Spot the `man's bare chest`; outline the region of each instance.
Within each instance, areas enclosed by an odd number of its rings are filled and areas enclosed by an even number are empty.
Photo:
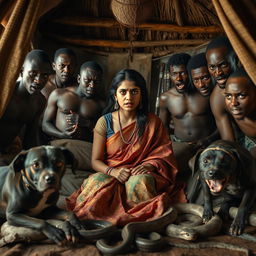
[[[85,118],[93,118],[91,119],[97,118],[100,114],[101,110],[100,103],[92,100],[83,99],[80,108],[80,115],[84,117]]]
[[[169,101],[168,108],[172,116],[182,117],[188,113],[193,116],[193,115],[197,116],[198,115],[203,115],[210,112],[210,107],[209,100],[203,98],[193,97],[189,97],[185,98],[177,98],[171,101]]]

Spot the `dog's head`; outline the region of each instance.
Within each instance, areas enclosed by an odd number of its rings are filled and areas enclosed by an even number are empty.
[[[57,147],[51,146],[41,146],[39,147],[35,147],[28,150],[20,152],[15,158],[12,162],[10,166],[13,173],[15,174],[19,172],[21,173],[21,178],[26,186],[38,191],[43,192],[48,189],[52,189],[59,190],[61,179],[65,171],[67,165],[73,165],[75,161],[72,153],[68,150],[64,148]]]
[[[238,175],[238,171],[241,167],[241,163],[242,161],[236,148],[234,148],[231,144],[224,141],[218,141],[217,143],[213,143],[205,149],[197,154],[191,162],[190,160],[190,166],[198,169],[200,173],[200,177],[206,182],[212,194],[218,194],[223,191],[229,182]]]

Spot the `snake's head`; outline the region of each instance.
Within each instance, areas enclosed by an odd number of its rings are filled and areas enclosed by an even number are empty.
[[[184,228],[182,228],[184,229],[180,231],[180,238],[184,239],[185,240],[191,241],[195,241],[198,237],[197,231],[196,233],[193,229],[186,230],[188,229]]]

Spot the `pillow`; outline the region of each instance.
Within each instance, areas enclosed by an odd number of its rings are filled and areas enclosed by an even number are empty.
[[[1,232],[0,247],[2,247],[10,243],[19,242],[23,242],[38,241],[47,239],[47,238],[42,232],[32,229],[24,227],[19,227],[10,225],[7,221],[1,226]],[[47,222],[48,222],[56,227],[61,228],[61,223],[62,225],[63,221],[57,220],[47,220]]]

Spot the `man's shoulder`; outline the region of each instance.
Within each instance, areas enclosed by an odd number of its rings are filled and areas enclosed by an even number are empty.
[[[212,103],[214,104],[216,102],[220,102],[218,103],[223,102],[224,104],[224,98],[225,100],[223,89],[220,89],[217,85],[213,90],[210,96],[211,105]]]
[[[178,96],[178,93],[176,89],[174,88],[173,88],[169,89],[170,90],[164,92],[160,95],[161,99],[167,99],[169,98]]]
[[[53,91],[54,94],[57,95],[61,96],[66,94],[70,94],[74,95],[73,94],[78,96],[76,92],[76,90],[75,90],[71,87],[67,87],[65,88],[58,88]]]
[[[210,105],[213,113],[216,114],[222,113],[226,112],[225,97],[223,91],[223,90],[216,86],[213,91],[210,97]]]

